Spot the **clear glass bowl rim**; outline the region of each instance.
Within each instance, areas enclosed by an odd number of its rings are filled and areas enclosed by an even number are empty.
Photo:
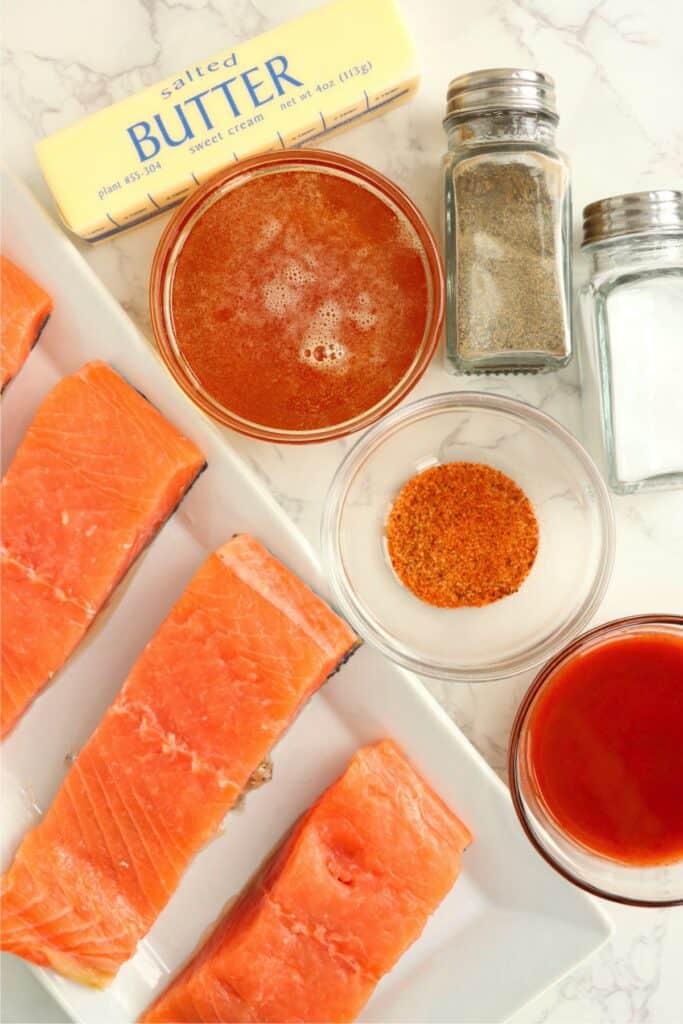
[[[356,631],[389,658],[403,667],[422,675],[441,680],[475,683],[494,681],[512,676],[536,667],[553,654],[586,625],[599,605],[610,579],[614,559],[615,539],[614,513],[608,489],[594,462],[574,435],[548,414],[523,401],[479,391],[454,391],[437,394],[413,401],[391,413],[364,433],[343,458],[334,475],[325,500],[321,520],[321,545],[325,567],[330,576],[334,592],[344,614]],[[454,407],[484,408],[511,414],[522,421],[537,424],[569,448],[583,468],[593,488],[603,532],[603,543],[600,560],[591,589],[570,623],[556,635],[550,635],[529,654],[476,669],[436,665],[397,650],[380,635],[359,604],[349,594],[345,582],[337,538],[345,493],[357,470],[390,433],[412,419]]]
[[[683,616],[669,613],[649,613],[617,618],[602,624],[576,637],[546,663],[528,688],[517,711],[511,732],[508,756],[508,775],[509,787],[514,807],[523,830],[535,849],[552,868],[574,885],[595,896],[626,906],[657,908],[683,905],[683,897],[657,900],[638,899],[607,891],[579,877],[558,863],[537,837],[531,826],[524,807],[518,780],[518,760],[521,732],[534,699],[560,666],[584,647],[599,638],[625,633],[633,627],[677,625],[683,632]]]
[[[179,205],[166,226],[157,245],[152,262],[149,284],[149,304],[152,328],[158,351],[167,368],[188,398],[214,420],[245,435],[276,443],[301,444],[334,440],[367,427],[385,415],[407,396],[423,375],[432,359],[442,332],[445,308],[445,277],[440,251],[433,233],[422,212],[402,189],[388,178],[365,163],[335,152],[312,149],[293,149],[258,155],[235,164],[221,171],[199,187]],[[431,290],[431,300],[424,337],[409,370],[400,382],[382,400],[353,419],[327,427],[304,431],[285,430],[245,420],[206,398],[195,386],[176,357],[171,340],[173,331],[164,304],[164,287],[167,276],[173,269],[173,250],[186,223],[210,196],[232,179],[268,168],[287,164],[313,166],[342,171],[372,186],[398,208],[414,229],[423,247]]]

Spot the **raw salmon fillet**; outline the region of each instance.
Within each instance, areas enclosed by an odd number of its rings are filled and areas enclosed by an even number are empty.
[[[251,537],[238,536],[210,555],[140,657],[117,698],[76,761],[42,822],[26,836],[2,882],[2,948],[89,985],[105,986],[135,949],[171,896],[195,853],[215,834],[225,816],[298,710],[357,644],[355,635],[316,595]]]
[[[358,750],[346,771],[302,818],[288,839],[223,920],[203,948],[141,1019],[145,1022],[338,1022],[355,1020],[381,978],[420,935],[428,919],[451,888],[459,872],[461,852],[472,840],[469,830],[417,774],[394,743],[387,741]]]
[[[52,310],[52,298],[21,269],[4,256],[0,255],[0,391],[14,377],[22,366],[39,337]]]
[[[202,453],[125,381],[103,362],[92,362],[73,375],[62,379],[43,401],[2,482],[2,614],[0,706],[0,737],[5,735],[79,643],[95,617],[134,560],[172,512],[205,464]]]

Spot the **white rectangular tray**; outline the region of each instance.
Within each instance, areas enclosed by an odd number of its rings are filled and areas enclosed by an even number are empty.
[[[244,810],[229,814],[223,833],[194,860],[179,889],[136,954],[107,991],[90,991],[47,970],[36,970],[43,983],[75,1019],[86,1024],[126,1024],[135,1019],[190,954],[210,924],[298,816],[341,771],[358,745],[389,735],[397,740],[424,776],[472,829],[476,839],[464,858],[463,874],[420,938],[378,987],[360,1019],[367,1021],[499,1022],[605,942],[611,927],[591,900],[554,874],[532,850],[518,827],[506,789],[418,681],[365,647],[312,700],[274,752],[274,780],[249,796]],[[3,250],[48,289],[55,300],[55,311],[34,352],[3,398],[2,462],[11,457],[44,393],[60,378],[94,357],[108,361],[204,450],[209,467],[142,557],[74,657],[24,717],[2,748],[1,867],[6,868],[21,836],[48,805],[69,768],[65,758],[83,744],[114,697],[136,657],[207,554],[235,532],[249,530],[323,595],[326,588],[314,555],[270,495],[214,428],[185,398],[135,328],[64,235],[18,182],[3,174]]]

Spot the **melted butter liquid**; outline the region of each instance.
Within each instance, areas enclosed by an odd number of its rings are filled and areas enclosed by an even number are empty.
[[[420,240],[405,218],[373,191],[339,174],[290,168],[252,178],[217,199],[195,223],[177,259],[172,292],[173,327],[180,353],[203,388],[226,409],[251,422],[283,430],[312,430],[347,422],[375,405],[396,387],[408,371],[422,343],[428,320],[430,298],[425,255]]]

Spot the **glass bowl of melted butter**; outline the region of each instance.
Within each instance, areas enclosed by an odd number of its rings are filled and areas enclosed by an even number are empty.
[[[371,425],[401,401],[419,380],[434,354],[443,321],[445,281],[436,242],[422,214],[400,188],[367,166],[336,153],[308,151],[266,154],[240,163],[199,188],[177,209],[159,243],[151,272],[150,299],[152,325],[161,356],[177,382],[193,402],[219,422],[251,436],[275,442],[300,443],[330,440]]]

